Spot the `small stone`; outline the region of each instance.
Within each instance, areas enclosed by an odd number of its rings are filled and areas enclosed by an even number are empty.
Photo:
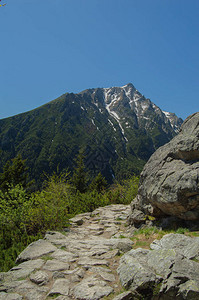
[[[76,225],[81,226],[83,223],[84,222],[82,217],[76,216],[72,218],[69,220],[69,221],[76,224]]]
[[[44,285],[45,284],[49,281],[49,277],[47,273],[43,271],[37,271],[37,272],[30,275],[30,280],[35,283],[40,285]]]
[[[115,276],[112,274],[105,272],[99,272],[99,274],[102,278],[103,279],[106,281],[110,282],[114,282],[115,280]]]
[[[53,279],[64,278],[65,278],[65,277],[64,273],[58,271],[54,271],[56,272],[53,272]]]
[[[102,255],[103,258],[106,259],[110,259],[120,254],[120,251],[117,249],[110,251]]]
[[[115,247],[121,251],[125,253],[126,252],[130,251],[132,249],[132,245],[129,244],[121,241],[122,242],[118,242]]]

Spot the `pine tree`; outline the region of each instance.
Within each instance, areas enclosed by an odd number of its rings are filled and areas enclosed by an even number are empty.
[[[85,155],[84,157],[83,151],[80,151],[75,161],[76,165],[76,167],[74,170],[73,175],[71,180],[71,184],[75,187],[76,191],[79,191],[80,193],[84,193],[87,191],[89,178],[88,173],[86,170],[84,162]]]
[[[98,173],[98,175],[94,178],[89,187],[90,190],[95,190],[99,193],[103,192],[107,186],[107,182],[105,178],[104,178],[101,173],[102,172]]]
[[[7,191],[10,185],[15,186],[18,184],[25,188],[27,184],[28,178],[28,169],[25,165],[25,160],[22,160],[22,159],[21,155],[17,155],[11,162],[9,161],[7,162],[3,168],[3,172],[1,173],[0,174],[0,189],[3,191]]]

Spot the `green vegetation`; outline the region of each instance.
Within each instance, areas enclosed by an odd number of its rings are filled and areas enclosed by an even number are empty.
[[[150,227],[142,228],[134,232],[133,237],[131,237],[131,238],[134,243],[133,248],[138,248],[140,247],[149,249],[149,247],[152,241],[156,239],[160,239],[166,234],[173,233],[184,234],[192,237],[197,236],[199,236],[199,233],[197,232],[192,232],[188,230],[190,229],[179,227],[178,229],[174,230],[175,229],[162,230],[155,226]]]
[[[120,183],[116,183],[112,186],[108,186],[106,181],[100,173],[93,179],[89,177],[84,164],[83,155],[80,153],[77,158],[76,165],[73,174],[66,171],[59,174],[54,173],[50,176],[46,176],[46,180],[43,184],[43,188],[39,191],[31,191],[28,179],[28,170],[23,159],[19,156],[11,162],[6,164],[4,170],[0,175],[0,266],[0,271],[6,271],[13,267],[17,256],[26,246],[44,235],[47,230],[62,230],[69,226],[69,219],[76,214],[84,212],[92,211],[98,207],[116,203],[120,203],[129,204],[136,195],[138,187],[138,177],[133,177]]]
[[[142,170],[144,165],[154,151],[167,142],[176,134],[169,124],[163,122],[160,116],[152,110],[147,111],[147,117],[150,121],[146,129],[146,118],[144,118],[138,126],[137,121],[132,114],[132,110],[126,105],[118,107],[118,111],[123,117],[120,122],[122,127],[125,128],[125,135],[129,143],[125,143],[119,124],[107,111],[104,106],[103,97],[97,92],[95,99],[92,98],[89,90],[79,94],[65,94],[55,100],[48,103],[34,110],[8,118],[0,120],[0,149],[1,153],[0,166],[1,172],[6,163],[19,154],[25,159],[29,168],[30,179],[34,179],[37,187],[41,188],[43,180],[42,173],[53,174],[59,165],[59,170],[65,172],[67,167],[69,171],[73,172],[76,157],[80,148],[85,148],[87,158],[86,165],[94,178],[100,171],[109,184],[113,183],[113,176],[119,181],[127,179],[133,174],[139,175]]]

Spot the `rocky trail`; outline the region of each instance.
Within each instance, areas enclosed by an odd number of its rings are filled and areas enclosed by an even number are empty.
[[[17,261],[18,265],[14,267],[8,272],[0,273],[0,299],[9,300],[19,300],[23,299],[32,300],[39,300],[56,298],[57,300],[78,299],[99,299],[107,296],[111,294],[111,298],[120,293],[122,288],[118,277],[117,270],[119,263],[121,253],[131,250],[133,242],[128,237],[128,228],[125,221],[130,213],[130,206],[126,205],[111,205],[109,206],[97,209],[91,213],[86,213],[78,215],[71,219],[71,227],[63,233],[57,232],[47,232],[44,238],[31,244],[18,256]],[[122,299],[127,299],[125,295]]]

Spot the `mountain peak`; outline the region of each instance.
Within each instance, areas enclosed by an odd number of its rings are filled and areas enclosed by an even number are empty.
[[[121,87],[124,88],[135,88],[133,84],[131,83],[129,83],[123,86]]]

